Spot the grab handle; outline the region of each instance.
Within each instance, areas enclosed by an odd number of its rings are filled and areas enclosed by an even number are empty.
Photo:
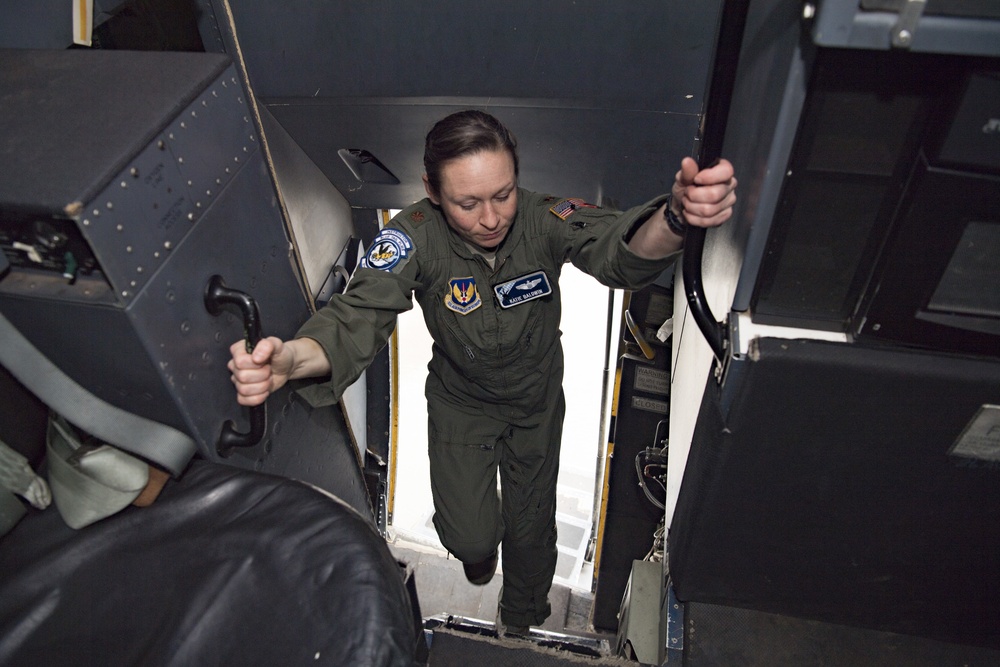
[[[736,77],[737,69],[750,0],[725,0],[721,9],[716,54],[704,118],[700,155],[698,159],[699,168],[703,169],[713,165],[720,159]],[[720,363],[724,362],[726,353],[724,327],[713,315],[705,296],[702,280],[702,259],[706,232],[704,228],[689,226],[686,231],[682,261],[682,271],[686,297],[693,317]]]
[[[251,353],[261,338],[261,328],[259,310],[255,300],[247,293],[226,287],[221,275],[213,275],[207,285],[204,300],[206,310],[214,316],[220,315],[227,304],[236,307],[242,315],[247,352]],[[227,457],[237,448],[253,447],[261,441],[266,431],[267,419],[265,403],[249,408],[250,429],[249,433],[242,433],[237,430],[234,421],[228,419],[223,425],[217,443],[217,453],[223,457]]]

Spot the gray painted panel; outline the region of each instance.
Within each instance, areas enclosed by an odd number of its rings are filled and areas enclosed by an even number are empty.
[[[211,205],[213,200],[259,147],[233,67],[229,67],[147,145],[107,187],[87,204],[80,216],[83,231],[122,302],[127,304],[163,264],[195,223]]]
[[[261,122],[277,185],[295,240],[295,244],[302,261],[310,294],[318,293],[353,231],[350,205],[268,111],[266,107],[259,107]]]
[[[257,93],[264,97],[414,97],[440,96],[598,99],[625,108],[699,113],[715,37],[716,4],[635,0],[625,3],[577,0],[487,2],[454,0],[403,3],[384,0],[345,3],[302,0],[274,3],[235,0],[230,3],[250,78]]]
[[[123,52],[99,50],[11,50],[0,50],[0,89],[4,94],[0,117],[0,152],[4,161],[4,176],[0,181],[0,207],[35,212],[42,211],[77,218],[74,203],[87,204],[193,100],[229,66],[228,58],[213,53]]]
[[[258,150],[238,174],[163,267],[129,307],[129,315],[143,339],[146,350],[188,421],[189,429],[207,454],[214,454],[215,442],[224,419],[234,419],[239,426],[247,412],[238,406],[226,366],[229,345],[243,337],[241,318],[229,313],[216,317],[206,311],[202,298],[210,276],[220,274],[230,288],[248,292],[259,304],[263,334],[289,338],[310,313],[293,271],[289,247],[266,168]]]

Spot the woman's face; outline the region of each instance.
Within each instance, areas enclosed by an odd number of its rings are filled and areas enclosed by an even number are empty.
[[[448,161],[442,166],[440,192],[433,194],[425,174],[424,183],[430,200],[441,208],[449,225],[462,239],[476,247],[490,251],[501,243],[509,231],[517,210],[517,184],[512,156],[505,150],[488,150],[471,154]]]

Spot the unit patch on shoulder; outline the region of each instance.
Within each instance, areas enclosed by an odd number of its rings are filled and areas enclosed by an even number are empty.
[[[500,306],[505,309],[513,307],[526,302],[546,296],[552,293],[552,287],[543,269],[529,274],[523,275],[510,281],[494,286],[494,290]]]
[[[360,263],[360,268],[369,268],[386,271],[397,272],[405,265],[413,246],[412,242],[406,234],[399,229],[386,228],[379,232],[365,256]]]
[[[549,209],[555,215],[564,221],[577,210],[583,208],[599,208],[592,204],[588,203],[581,199],[574,198],[562,199]]]
[[[473,277],[452,278],[449,283],[449,290],[444,299],[445,306],[449,309],[460,314],[465,315],[477,309],[483,304]]]

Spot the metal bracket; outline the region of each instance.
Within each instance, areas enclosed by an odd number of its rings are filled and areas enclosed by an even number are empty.
[[[926,0],[907,0],[898,15],[898,20],[892,28],[890,34],[892,47],[909,49],[912,44],[918,24],[924,12],[926,5]]]
[[[666,600],[667,612],[667,632],[665,652],[668,664],[675,661],[679,664],[683,661],[684,652],[685,606],[676,597],[672,583],[668,579]]]

